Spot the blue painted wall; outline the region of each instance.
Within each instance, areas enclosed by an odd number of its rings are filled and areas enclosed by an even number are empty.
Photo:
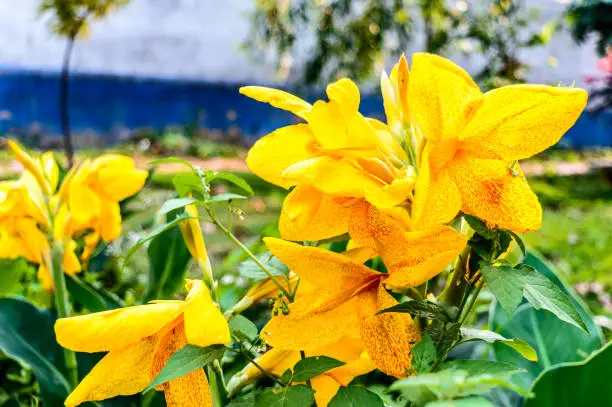
[[[237,126],[248,143],[276,128],[295,122],[296,118],[288,113],[251,100],[238,93],[238,86],[197,82],[90,75],[73,75],[70,80],[70,109],[72,130],[77,134],[88,131],[93,131],[102,135],[108,144],[115,142],[118,128],[136,129],[153,128],[160,130],[170,125],[184,125],[196,123],[201,127],[212,130],[225,131]],[[45,134],[60,134],[59,114],[57,102],[59,85],[58,74],[16,70],[0,69],[0,135],[14,129],[27,134],[34,124],[38,125]],[[612,146],[612,114],[608,113],[593,117],[585,113],[563,139],[563,145],[574,148],[601,146]],[[362,100],[361,113],[383,119],[382,102],[378,96],[367,96]]]

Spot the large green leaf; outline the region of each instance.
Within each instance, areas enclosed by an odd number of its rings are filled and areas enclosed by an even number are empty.
[[[525,358],[531,361],[537,361],[537,355],[535,350],[526,342],[519,338],[508,339],[497,333],[491,331],[472,328],[461,328],[462,341],[465,342],[475,340],[481,340],[489,343],[500,342],[514,349]]]
[[[491,344],[495,359],[522,367],[526,372],[515,375],[512,381],[525,387],[530,387],[535,378],[545,369],[559,363],[581,361],[588,355],[602,346],[601,334],[588,310],[571,288],[563,284],[557,276],[554,267],[530,251],[523,262],[535,268],[555,284],[569,297],[587,328],[587,333],[573,325],[561,320],[549,312],[535,309],[529,304],[522,304],[510,318],[502,309],[497,302],[493,304],[489,323],[491,330],[507,338],[521,338],[535,349],[538,355],[538,362],[532,362],[525,359],[513,350],[499,343]]]
[[[66,275],[66,282],[67,288],[73,300],[79,303],[91,312],[98,312],[110,309],[114,309],[123,306],[123,305],[120,299],[115,297],[111,294],[103,290],[99,290],[82,280],[77,276]]]
[[[314,356],[305,358],[297,362],[294,368],[294,375],[293,380],[297,382],[303,382],[311,379],[330,370],[344,365],[345,363],[330,357],[324,356]]]
[[[255,407],[311,407],[314,401],[314,391],[311,389],[303,385],[277,388],[270,388],[257,395],[255,402]]]
[[[221,345],[214,345],[204,348],[193,345],[187,345],[172,355],[164,367],[154,379],[144,392],[149,391],[155,387],[174,379],[181,377],[203,367],[216,360],[221,360],[225,351],[225,347]]]
[[[13,298],[0,299],[0,350],[11,358],[19,360],[30,366],[39,384],[42,399],[47,407],[62,407],[69,392],[69,386],[64,376],[53,364],[57,363],[55,358],[59,351],[55,341],[53,327],[53,319],[49,312],[41,310],[24,300]]]
[[[145,301],[160,299],[168,299],[178,290],[183,286],[188,267],[191,257],[178,226],[178,224],[161,232],[152,239],[147,251],[149,262],[149,277],[145,297]]]
[[[414,347],[412,350],[412,365],[414,370],[417,374],[426,373],[430,371],[437,357],[436,347],[429,334],[425,333],[419,342]]]
[[[376,394],[363,387],[357,386],[350,386],[346,387],[341,387],[336,394],[331,400],[328,405],[328,407],[384,407],[384,404],[380,397]]]
[[[508,265],[495,266],[482,262],[481,271],[485,281],[496,298],[507,313],[511,314],[518,307],[523,297],[535,308],[547,310],[563,320],[587,331],[587,328],[575,306],[567,294],[562,291],[555,283],[531,266],[526,264],[520,264],[515,267]]]
[[[526,400],[525,407],[564,407],[587,406],[606,406],[612,404],[612,390],[610,372],[612,364],[612,342],[605,347],[596,352],[584,361],[559,364],[544,371],[536,380],[532,388],[535,398]]]

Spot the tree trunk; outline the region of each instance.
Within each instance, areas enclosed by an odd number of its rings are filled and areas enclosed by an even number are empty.
[[[59,103],[60,115],[60,119],[63,135],[63,141],[65,153],[66,155],[68,168],[72,167],[74,163],[74,150],[72,142],[71,135],[69,116],[69,77],[70,61],[76,35],[76,34],[68,38],[65,49],[60,80]]]

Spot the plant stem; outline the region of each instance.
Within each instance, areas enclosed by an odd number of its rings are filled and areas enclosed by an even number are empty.
[[[211,218],[212,222],[233,242],[252,260],[259,266],[274,283],[286,297],[288,299],[293,302],[293,296],[281,283],[267,268],[266,266],[262,264],[258,258],[218,220],[216,216],[212,210],[206,205],[204,207]]]
[[[304,360],[306,357],[305,352],[302,350],[300,350],[300,355],[302,360]],[[306,381],[308,388],[313,389],[312,384],[310,379],[306,380]],[[313,405],[314,407],[318,407],[317,406],[316,400]]]
[[[218,371],[210,365],[206,366],[211,393],[213,401],[214,407],[222,407],[225,405],[226,397],[226,392],[224,392],[224,385],[223,381],[222,374],[220,376]],[[221,376],[221,379],[218,377]]]
[[[467,262],[469,258],[470,248],[471,247],[467,246],[459,256],[456,262],[451,275],[447,282],[446,286],[440,297],[440,300],[448,304],[457,306],[461,303],[469,283],[466,278],[467,266]]]
[[[67,288],[65,278],[63,271],[63,250],[59,248],[52,249],[51,258],[45,260],[53,277],[55,293],[54,297],[56,310],[60,318],[65,318],[70,316],[70,306],[68,301]],[[63,350],[65,363],[68,375],[67,379],[73,389],[78,385],[78,379],[77,362],[75,352],[65,348]]]
[[[463,316],[461,319],[460,324],[462,325],[465,321],[469,315],[471,310],[474,305],[476,301],[480,291],[484,285],[484,281],[481,281],[479,285],[476,288],[476,289],[473,294],[470,302],[467,307],[467,308],[463,314]]]

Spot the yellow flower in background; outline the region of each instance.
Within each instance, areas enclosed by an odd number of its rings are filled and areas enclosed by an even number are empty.
[[[135,194],[143,187],[148,175],[147,171],[136,169],[133,159],[124,155],[108,154],[91,160],[87,160],[69,173],[59,193],[60,199],[67,201],[75,231],[91,229],[99,233],[100,237],[107,242],[115,239],[121,234],[121,220],[119,202]]]
[[[393,68],[389,76],[382,72],[380,84],[384,107],[387,123],[394,134],[403,134],[405,126],[410,126],[409,102],[408,97],[408,84],[409,76],[408,65],[405,57],[403,54],[399,61]]]
[[[385,290],[385,286],[392,288],[406,288],[421,284],[442,271],[461,251],[466,243],[465,238],[450,228],[444,227],[428,232],[404,232],[396,226],[395,222],[368,204],[363,204],[366,209],[363,218],[368,221],[356,231],[360,243],[367,244],[370,239],[376,239],[377,249],[387,268],[389,273],[380,273],[362,265],[372,253],[355,249],[339,254],[321,248],[304,246],[274,238],[264,240],[270,251],[305,282],[318,287],[312,293],[304,295],[289,305],[289,313],[276,315],[262,330],[262,338],[272,346],[279,349],[313,351],[338,341],[345,336],[361,338],[369,355],[380,370],[392,376],[404,377],[410,369],[411,349],[420,337],[419,331],[408,314],[389,314],[375,315],[378,311],[396,305],[397,301]]]
[[[279,90],[257,87],[242,87],[240,93],[289,111],[306,120],[308,124],[299,124],[281,128],[259,140],[250,150],[247,159],[248,166],[256,174],[267,181],[286,188],[294,186],[284,203],[279,225],[282,237],[292,240],[319,240],[343,234],[348,230],[350,207],[356,202],[366,200],[381,208],[391,208],[402,204],[411,197],[415,181],[415,174],[401,145],[394,138],[383,123],[363,117],[359,112],[360,96],[357,86],[348,79],[342,79],[326,87],[329,102],[317,101],[312,105],[294,96]]]
[[[148,304],[57,320],[55,327],[56,337],[59,344],[66,348],[79,352],[108,352],[106,356],[95,366],[68,397],[65,403],[66,407],[72,407],[88,401],[104,400],[115,396],[136,394],[144,390],[162,369],[173,354],[188,344],[204,347],[216,344],[230,344],[230,334],[227,322],[212,300],[206,285],[201,280],[187,280],[188,297],[183,301],[161,301]],[[168,407],[198,406],[213,406],[206,374],[200,369],[164,384],[157,390],[164,390]]]
[[[353,379],[374,370],[376,366],[369,357],[362,341],[357,338],[345,337],[337,342],[316,350],[305,353],[307,357],[320,356],[328,356],[345,363],[341,366],[311,379],[312,388],[315,392],[315,400],[318,407],[326,407],[341,386],[348,386]],[[284,350],[273,348],[256,358],[255,362],[263,369],[274,376],[280,377],[288,369],[292,369],[301,358],[300,352],[296,350]],[[250,364],[232,378],[228,385],[231,391],[235,391],[264,376],[261,370]]]
[[[195,204],[185,205],[185,213],[191,218],[179,223],[180,230],[186,245],[191,255],[207,278],[211,283],[213,280],[213,275],[211,263],[207,251],[200,224],[198,217],[199,215]]]
[[[426,142],[419,173],[413,207],[413,218],[420,229],[448,222],[460,211],[479,217],[489,225],[520,232],[535,230],[541,226],[541,208],[537,198],[530,189],[516,161],[530,157],[555,144],[575,122],[585,106],[588,97],[584,90],[540,85],[515,85],[502,87],[483,94],[467,73],[449,60],[430,54],[418,53],[413,55],[408,84],[408,94],[412,127]]]

